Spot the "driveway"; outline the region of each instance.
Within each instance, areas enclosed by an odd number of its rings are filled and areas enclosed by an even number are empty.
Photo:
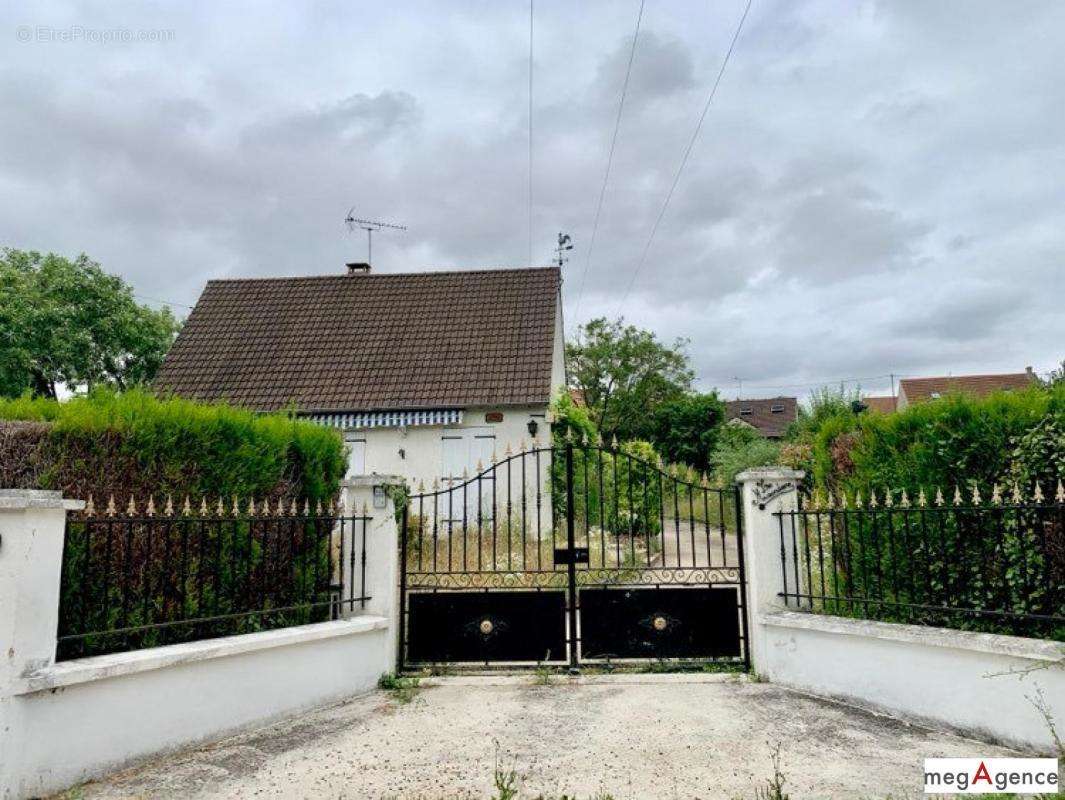
[[[205,747],[167,757],[70,793],[85,798],[392,798],[399,800],[493,797],[493,771],[515,771],[521,798],[575,794],[582,800],[609,795],[616,799],[751,798],[772,773],[771,753],[778,745],[785,786],[793,798],[919,798],[922,759],[927,756],[1009,755],[1011,751],[915,726],[737,676],[705,675],[635,675],[557,679],[553,685],[536,686],[533,677],[438,678],[404,705],[381,691]]]

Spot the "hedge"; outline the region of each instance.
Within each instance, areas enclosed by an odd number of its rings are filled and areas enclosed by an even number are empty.
[[[223,404],[206,404],[178,398],[159,398],[140,390],[120,394],[103,390],[63,402],[25,397],[0,401],[0,433],[0,480],[5,487],[59,489],[68,497],[86,498],[91,492],[99,503],[112,494],[124,505],[131,494],[141,502],[149,495],[247,497],[282,496],[325,501],[335,496],[346,466],[343,441],[336,431],[283,414],[259,414]]]
[[[983,490],[996,482],[1008,485],[1017,480],[1028,495],[1036,480],[1052,485],[1065,476],[1065,384],[1051,389],[1037,387],[1024,391],[999,393],[980,399],[958,394],[911,406],[893,414],[863,414],[850,420],[832,419],[818,431],[813,440],[814,469],[818,488],[860,490],[867,495],[869,490],[906,489],[912,494],[938,486],[945,492],[957,485],[963,488],[975,483]]]

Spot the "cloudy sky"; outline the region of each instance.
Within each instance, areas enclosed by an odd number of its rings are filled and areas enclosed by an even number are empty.
[[[578,3],[536,0],[534,13],[532,263],[548,263],[558,231],[570,232],[576,245],[563,273],[567,333],[594,315],[620,315],[667,338],[685,337],[703,386],[746,395],[805,394],[816,384],[856,378],[870,392],[888,388],[888,376],[1051,369],[1065,353],[1065,2],[755,0],[710,111],[641,270],[641,255],[744,8],[746,0],[647,0],[595,247],[589,244],[640,0]],[[365,237],[346,232],[344,213],[403,222],[410,230],[374,237],[374,269],[388,271],[529,264],[529,6],[526,1],[443,3],[4,3],[0,17],[0,245],[90,256],[131,282],[140,296],[191,306],[209,277],[326,274],[365,256]]]

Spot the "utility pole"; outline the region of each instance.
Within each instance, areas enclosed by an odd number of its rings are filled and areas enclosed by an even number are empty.
[[[738,376],[733,376],[732,379],[738,383],[738,387],[736,399],[738,400],[741,399],[742,393],[742,387],[743,379]]]

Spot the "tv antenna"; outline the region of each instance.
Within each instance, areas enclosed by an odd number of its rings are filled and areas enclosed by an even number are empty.
[[[555,262],[561,270],[564,264],[570,259],[563,254],[573,249],[571,235],[560,232],[558,235],[558,246],[555,248],[556,256]]]
[[[357,227],[366,231],[368,247],[367,262],[372,264],[372,232],[383,229],[391,229],[403,231],[407,230],[406,226],[381,221],[361,219],[353,217],[355,207],[353,206],[346,215],[345,220],[349,230],[353,232]]]

